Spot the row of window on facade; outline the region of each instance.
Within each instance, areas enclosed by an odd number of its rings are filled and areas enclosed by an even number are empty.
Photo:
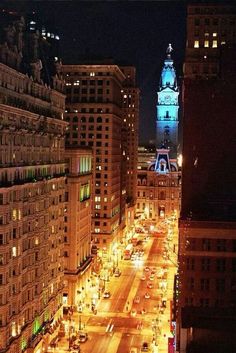
[[[78,116],[66,116],[65,119],[66,121],[75,123],[79,122],[84,123],[88,122],[93,123],[95,122],[100,123],[104,122],[105,123],[109,123],[109,118],[105,118],[100,116],[96,117],[90,116],[91,117],[87,117],[83,116],[79,118]]]
[[[188,290],[194,290],[207,291],[211,290],[212,291],[223,292],[227,291],[236,292],[236,279],[216,278],[203,278],[197,279],[193,277],[191,277],[186,279],[186,286]]]
[[[218,41],[216,40],[208,41],[210,40],[199,41],[201,40],[194,40],[194,48],[198,48],[202,47],[207,48],[211,47],[212,48],[217,48],[218,46]],[[225,41],[222,41],[221,44],[225,44]]]
[[[236,240],[234,239],[212,239],[206,238],[202,239],[196,238],[188,238],[186,241],[186,250],[195,251],[224,251],[229,251],[236,252]]]
[[[93,95],[102,95],[106,93],[106,94],[110,94],[110,89],[106,89],[105,91],[101,88],[97,88],[95,91],[95,88],[82,88],[76,87],[78,88],[73,88],[67,87],[66,90],[66,94],[70,95],[73,91],[74,96],[76,94],[88,95],[86,94]]]
[[[208,298],[199,298],[185,297],[185,306],[196,306],[205,307],[209,307],[209,306],[217,308],[220,307],[228,306],[228,302],[226,305],[226,300],[222,299],[215,299],[215,300]],[[231,301],[230,306],[233,307],[231,306],[235,307],[236,305],[236,301]]]
[[[148,180],[148,185],[151,186],[162,186],[167,187],[171,186],[175,187],[178,186],[178,181],[176,180],[177,181],[172,180],[172,181],[154,180],[156,181],[152,180]],[[138,182],[137,180],[138,185],[147,185],[147,179],[145,178],[138,178]]]
[[[218,272],[222,272],[229,271],[236,272],[236,258],[206,258],[208,257],[200,258],[186,257],[185,260],[185,269],[188,271],[209,271],[214,272],[212,271]]]
[[[97,71],[99,72],[89,71],[84,71],[80,72],[76,71],[77,72],[66,72],[66,75],[67,77],[72,76],[88,76],[92,77],[99,76],[110,76],[110,72],[108,71],[109,72],[105,72]]]
[[[66,107],[65,112],[66,113],[95,113],[99,114],[108,113],[111,111],[109,110],[111,109],[107,108],[104,109],[100,107],[96,108],[83,108],[85,107],[73,109],[69,107]]]
[[[155,198],[156,199],[157,197],[160,200],[165,200],[169,199],[173,200],[175,199],[175,195],[174,193],[170,193],[170,194],[169,198],[164,191],[162,191],[158,193],[158,197],[155,194],[155,196],[152,194],[148,194],[150,195],[145,196],[145,192],[144,191],[143,196],[140,196],[138,191],[138,197],[146,197],[150,199],[151,200]],[[140,208],[138,202],[137,207],[138,208]],[[145,205],[145,204],[146,203],[142,204]]]
[[[215,18],[195,18],[194,21],[195,26],[206,25],[206,26],[211,25],[216,26],[220,24],[223,26],[230,25],[235,25],[235,18],[219,18],[221,19]]]

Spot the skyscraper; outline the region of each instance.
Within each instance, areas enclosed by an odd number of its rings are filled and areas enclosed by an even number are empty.
[[[125,208],[127,196],[126,187],[127,166],[130,165],[130,175],[136,175],[131,166],[131,159],[135,156],[131,146],[137,144],[137,112],[136,103],[138,106],[137,91],[135,85],[135,74],[132,68],[124,67],[123,71],[119,66],[110,63],[101,62],[97,64],[63,65],[63,70],[66,83],[66,118],[70,125],[67,135],[67,145],[91,146],[93,153],[93,163],[92,214],[92,238],[95,243],[105,248],[116,238],[121,237],[125,226]],[[134,197],[134,192],[129,188],[131,197]],[[137,187],[133,181],[132,188]],[[125,103],[126,98],[129,103]]]
[[[63,83],[60,77],[60,71],[51,79],[52,87],[45,85],[41,78],[42,62],[38,53],[40,37],[25,32],[25,22],[23,18],[14,14],[7,17],[4,13],[5,27],[1,31],[0,54],[1,61],[0,66],[0,162],[1,166],[0,173],[0,351],[17,352],[25,351],[29,352],[46,350],[50,340],[56,333],[58,324],[62,317],[63,257],[65,172],[64,155],[64,135],[67,124],[63,120],[65,98],[63,92]],[[26,53],[27,47],[26,42],[32,40],[30,51]]]
[[[234,117],[236,108],[235,101],[230,93],[236,90],[236,80],[234,66],[236,55],[235,47],[236,37],[236,6],[199,4],[189,5],[187,23],[187,42],[184,69],[183,102],[183,157],[182,180],[182,205],[179,226],[179,275],[177,283],[177,288],[179,326],[177,343],[179,352],[199,352],[206,351],[235,352],[235,343],[231,338],[235,331],[236,304],[235,300],[236,262],[235,250],[236,240],[235,178],[236,170],[233,161],[236,147],[235,130],[235,123],[230,117]]]

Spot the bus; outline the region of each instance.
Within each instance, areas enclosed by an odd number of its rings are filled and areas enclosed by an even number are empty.
[[[129,260],[130,259],[133,252],[133,246],[132,244],[128,244],[125,249],[124,252],[124,258],[125,260]]]

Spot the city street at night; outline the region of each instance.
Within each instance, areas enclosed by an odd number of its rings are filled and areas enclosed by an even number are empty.
[[[161,234],[149,235],[144,233],[135,235],[139,240],[138,244],[134,249],[138,248],[144,250],[144,255],[140,256],[133,260],[120,260],[118,265],[121,272],[120,277],[110,276],[108,281],[106,281],[104,290],[94,309],[95,313],[91,312],[91,305],[84,309],[82,313],[75,312],[70,319],[71,325],[76,331],[80,328],[88,334],[88,340],[80,345],[82,353],[105,352],[111,353],[140,352],[144,342],[148,342],[149,352],[167,352],[168,341],[168,337],[173,337],[170,331],[170,321],[171,317],[170,308],[170,304],[173,297],[173,290],[174,276],[176,269],[175,263],[176,259],[175,253],[168,251],[168,257],[164,259],[163,255],[167,247],[173,248],[174,241],[174,237],[168,241],[166,235],[167,231]],[[67,331],[65,338],[59,341],[58,346],[54,351],[59,353],[69,349],[69,344],[68,340],[69,334]],[[102,294],[109,291],[110,298],[104,298]],[[91,276],[91,283],[96,282],[96,276]],[[88,304],[92,302],[89,294],[86,298]],[[165,226],[166,230],[169,226]]]

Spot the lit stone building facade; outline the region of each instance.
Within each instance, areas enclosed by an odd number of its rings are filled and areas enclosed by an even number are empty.
[[[48,342],[56,333],[56,329],[62,316],[63,264],[64,210],[65,176],[64,151],[64,138],[66,123],[62,120],[65,103],[65,97],[62,93],[63,85],[58,75],[53,78],[53,88],[44,85],[40,77],[41,66],[36,55],[37,51],[39,38],[34,37],[34,53],[28,53],[31,61],[31,71],[28,75],[18,72],[22,62],[22,49],[25,38],[33,40],[32,36],[28,37],[24,30],[24,18],[14,18],[9,27],[5,26],[5,34],[1,37],[3,41],[0,45],[0,160],[1,167],[0,172],[0,351],[12,353],[29,352],[42,352],[47,349]]]
[[[122,237],[125,226],[125,210],[127,197],[126,184],[128,178],[129,182],[129,195],[134,199],[134,194],[131,190],[131,185],[135,188],[136,183],[130,180],[136,177],[135,172],[127,177],[127,167],[132,168],[131,161],[134,155],[134,147],[137,143],[137,131],[138,107],[137,90],[135,86],[135,74],[132,68],[124,67],[124,70],[115,64],[99,64],[63,65],[63,71],[66,84],[66,119],[70,124],[70,129],[67,133],[66,144],[72,146],[90,146],[93,152],[92,219],[92,241],[100,247],[107,247],[112,241]],[[124,100],[126,95],[128,99]]]
[[[65,272],[63,296],[63,303],[67,306],[74,306],[83,301],[83,291],[88,275],[87,270],[91,262],[91,198],[92,176],[92,152],[91,148],[81,147],[72,147],[66,149],[65,157],[66,165],[66,176],[67,174],[65,201],[65,217],[64,256],[65,260],[64,265]]]

